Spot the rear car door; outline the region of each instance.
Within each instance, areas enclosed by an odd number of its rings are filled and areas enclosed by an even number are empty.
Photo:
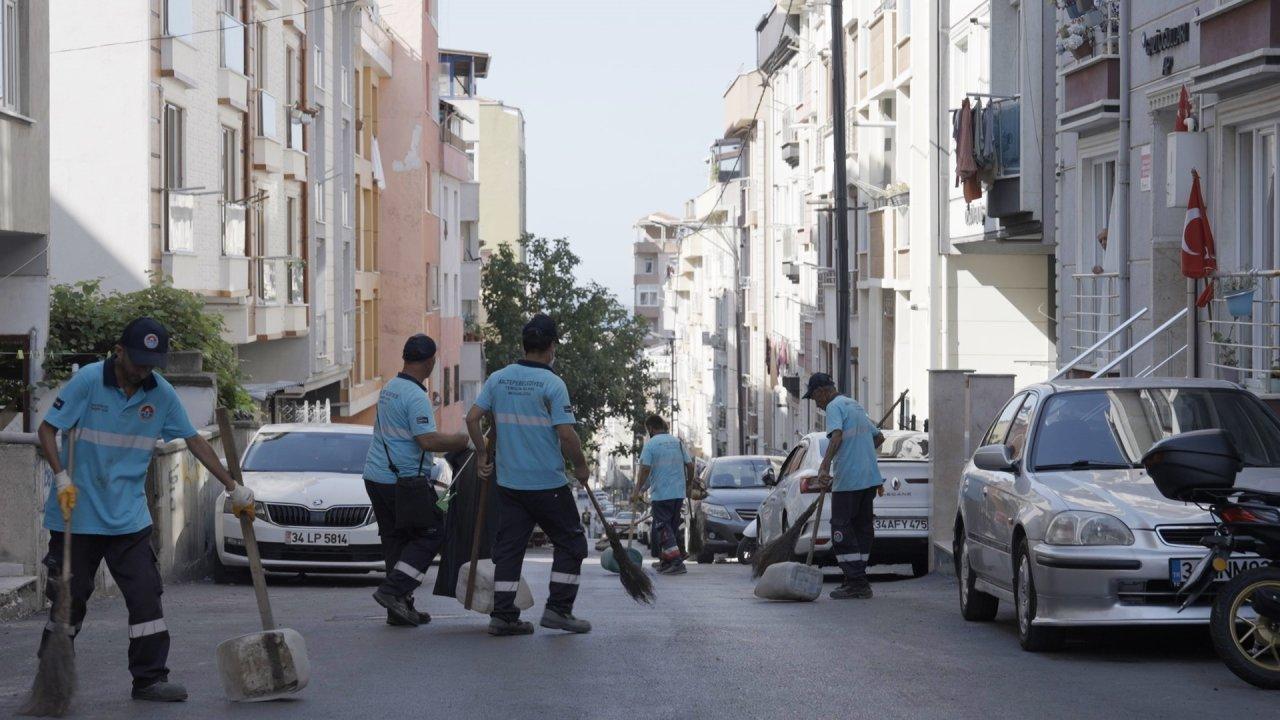
[[[1003,586],[1012,586],[1012,539],[1014,527],[1023,501],[1016,487],[1019,472],[988,473],[988,486],[987,505],[991,511],[991,527],[993,543],[991,578]],[[1040,399],[1037,393],[1030,392],[1015,414],[1004,442],[1016,464],[1021,468],[1031,429],[1031,424]]]
[[[990,500],[991,487],[998,481],[994,476],[998,474],[979,468],[971,462],[967,467],[961,486],[961,503],[970,560],[973,569],[981,575],[990,578],[997,572],[996,564],[1000,558],[995,546],[998,541],[995,530],[994,512]],[[1001,411],[979,445],[1003,444],[1016,415],[1026,398],[1026,392],[1013,397]]]

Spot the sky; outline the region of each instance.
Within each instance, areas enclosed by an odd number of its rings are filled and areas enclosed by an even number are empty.
[[[597,281],[612,290],[625,305],[632,305],[634,221],[655,210],[683,216],[684,202],[707,188],[709,147],[723,132],[722,96],[737,75],[755,68],[755,25],[772,4],[769,0],[441,0],[439,23],[441,48],[487,51],[492,57],[488,79],[479,81],[479,94],[522,108],[526,122],[528,231],[546,237],[567,237],[582,261],[580,279]]]

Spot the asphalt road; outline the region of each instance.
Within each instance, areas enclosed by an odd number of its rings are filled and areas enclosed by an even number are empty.
[[[313,682],[293,701],[237,706],[223,700],[213,650],[227,637],[254,630],[258,621],[250,587],[193,583],[169,587],[164,600],[172,636],[171,673],[191,691],[190,702],[159,707],[129,700],[124,606],[118,597],[95,601],[77,645],[80,685],[74,715],[95,718],[544,718],[958,718],[1273,717],[1280,696],[1238,682],[1217,660],[1203,631],[1108,631],[1081,635],[1065,652],[1036,656],[1020,651],[1009,614],[992,624],[967,624],[958,615],[952,578],[936,575],[916,580],[877,575],[874,600],[781,604],[754,599],[748,568],[735,564],[691,565],[688,576],[655,578],[659,599],[655,607],[637,607],[593,557],[584,568],[577,613],[596,624],[591,635],[573,636],[540,629],[531,637],[493,638],[485,634],[486,617],[465,613],[455,600],[421,595],[418,605],[434,615],[432,624],[415,630],[387,627],[368,579],[272,579],[271,592],[278,624],[299,630],[308,642]],[[34,652],[43,619],[32,618],[0,625],[0,714],[9,716],[22,698],[35,668]],[[532,550],[525,570],[539,603],[526,617],[540,613],[550,566],[549,552]]]

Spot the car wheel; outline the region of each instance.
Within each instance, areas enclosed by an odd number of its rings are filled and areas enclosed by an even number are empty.
[[[240,584],[246,582],[250,579],[248,568],[232,567],[224,565],[215,553],[212,563],[212,578],[216,584]]]
[[[911,565],[913,578],[919,578],[929,573],[930,569],[930,562],[927,554],[916,558],[912,560]]]
[[[968,551],[968,544],[962,527],[960,527],[954,550],[961,611],[963,619],[973,622],[988,622],[994,619],[997,613],[999,601],[996,597],[976,589],[976,574],[972,568]]]
[[[1021,647],[1028,652],[1042,652],[1060,649],[1064,638],[1062,631],[1055,628],[1038,627],[1034,625],[1038,602],[1027,543],[1024,538],[1018,546],[1014,559],[1015,573],[1014,582],[1015,610]]]
[[[751,563],[758,546],[756,538],[744,537],[739,543],[736,555],[738,562],[742,564],[747,564]]]

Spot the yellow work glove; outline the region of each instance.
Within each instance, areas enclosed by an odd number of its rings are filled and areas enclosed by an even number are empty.
[[[77,498],[77,491],[75,486],[72,482],[69,473],[64,469],[55,475],[55,482],[57,498],[63,515],[64,521],[69,521],[75,506]]]

